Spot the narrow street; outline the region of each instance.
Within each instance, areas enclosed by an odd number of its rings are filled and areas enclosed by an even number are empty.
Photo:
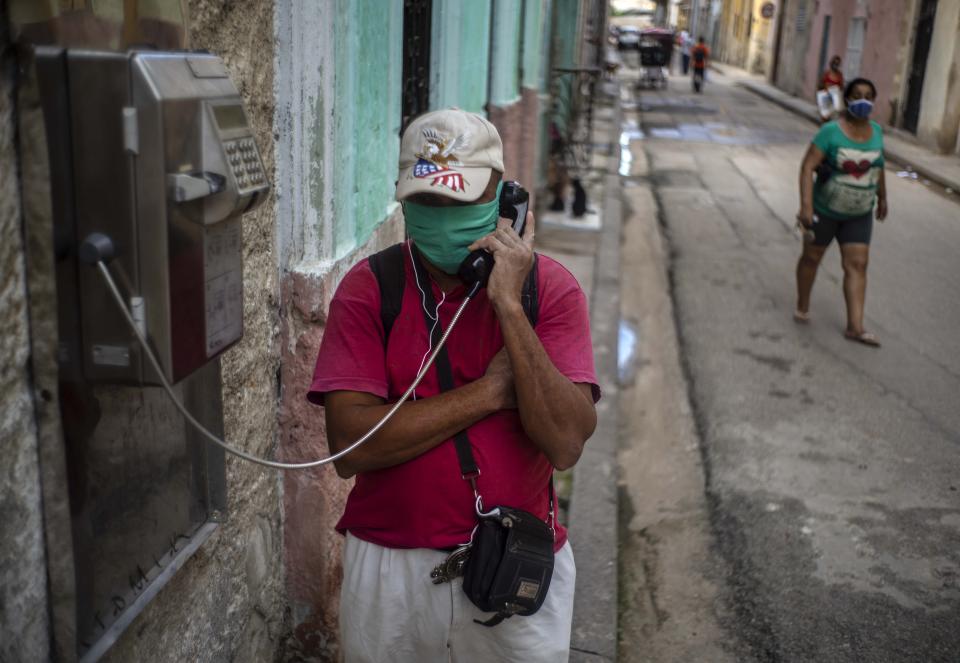
[[[693,95],[689,79],[675,74],[666,90],[634,90],[638,69],[631,60],[623,79],[622,179],[624,204],[622,335],[637,352],[622,357],[621,596],[621,661],[711,660],[804,661],[956,661],[960,647],[960,306],[957,249],[960,244],[960,197],[898,174],[900,164],[887,163],[890,219],[874,226],[865,324],[884,344],[878,351],[846,340],[839,251],[830,247],[814,288],[810,325],[799,325],[792,320],[800,239],[793,227],[798,204],[797,172],[815,126],[736,85],[734,80],[710,70],[704,94]]]

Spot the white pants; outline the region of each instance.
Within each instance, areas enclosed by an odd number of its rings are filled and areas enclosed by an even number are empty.
[[[556,554],[554,572],[545,602],[535,615],[510,617],[493,628],[474,623],[473,619],[488,620],[493,614],[480,612],[462,591],[462,578],[438,585],[431,584],[430,571],[447,557],[447,553],[428,549],[391,549],[360,540],[348,533],[344,553],[344,574],[340,606],[341,646],[345,663],[409,662],[414,663],[450,662],[454,663],[535,662],[562,663],[568,661],[576,569],[569,541]]]

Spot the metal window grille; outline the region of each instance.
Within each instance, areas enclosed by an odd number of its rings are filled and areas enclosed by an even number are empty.
[[[401,132],[410,120],[429,109],[430,98],[429,89],[432,0],[405,0],[404,5],[403,28],[402,112]]]

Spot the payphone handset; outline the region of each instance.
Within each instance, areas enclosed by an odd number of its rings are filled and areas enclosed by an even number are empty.
[[[49,87],[63,89],[69,104],[48,109],[48,114],[69,113],[69,119],[58,121],[71,145],[64,169],[74,204],[63,224],[78,243],[95,232],[110,239],[117,255],[111,264],[137,325],[150,340],[166,381],[176,384],[241,339],[243,332],[241,215],[264,201],[270,186],[242,101],[221,60],[212,54],[181,52],[113,52],[47,48],[37,50],[38,69]],[[78,270],[78,342],[62,343],[63,362],[79,366],[87,380],[154,385],[161,382],[128,329],[99,276],[91,270]]]
[[[518,235],[523,235],[526,217],[529,206],[529,194],[517,181],[508,181],[503,184],[499,200],[499,216],[512,220],[512,226]],[[470,253],[458,268],[458,275],[467,286],[472,296],[478,290],[486,286],[494,265],[494,257],[484,249],[479,249]]]

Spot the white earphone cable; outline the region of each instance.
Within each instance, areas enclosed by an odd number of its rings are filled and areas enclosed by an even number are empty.
[[[423,369],[424,363],[431,352],[433,347],[433,338],[434,332],[439,322],[439,312],[440,308],[445,301],[446,293],[441,288],[441,298],[435,309],[434,314],[431,315],[426,305],[426,295],[424,290],[419,281],[419,271],[416,267],[415,259],[412,252],[412,242],[408,242],[407,246],[411,261],[414,266],[414,273],[416,285],[421,297],[421,307],[426,315],[433,323],[428,333],[428,347],[421,360],[418,370],[418,374]],[[412,395],[412,400],[417,400],[417,395],[415,389]]]

